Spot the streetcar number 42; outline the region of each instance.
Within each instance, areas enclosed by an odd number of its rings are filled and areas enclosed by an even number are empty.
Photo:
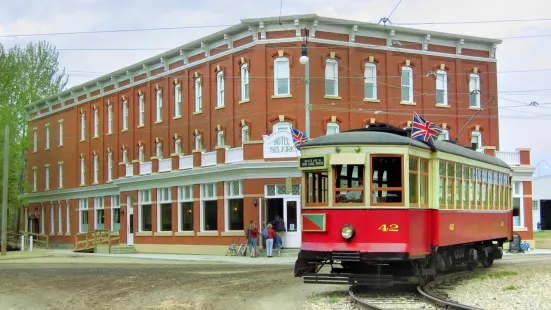
[[[383,232],[398,232],[399,230],[399,228],[398,224],[392,224],[386,225],[388,224],[383,224],[377,229]]]

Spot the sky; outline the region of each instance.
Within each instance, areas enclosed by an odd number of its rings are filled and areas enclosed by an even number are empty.
[[[383,17],[389,17],[393,24],[407,27],[501,39],[505,41],[497,47],[500,151],[513,151],[517,148],[532,148],[531,165],[538,165],[534,176],[551,175],[551,135],[545,129],[551,122],[551,37],[551,3],[544,0],[533,0],[522,2],[507,0],[472,0],[452,1],[430,0],[285,0],[213,0],[203,1],[163,0],[158,2],[141,0],[48,0],[28,0],[24,1],[3,1],[0,13],[0,43],[6,48],[32,41],[47,40],[56,46],[60,52],[60,65],[69,75],[69,87],[75,86],[225,28],[215,27],[154,31],[118,32],[91,34],[28,36],[34,34],[107,30],[161,28],[183,26],[214,25],[230,25],[239,23],[240,19],[283,15],[308,14],[376,23]],[[541,19],[538,21],[518,22],[518,20]],[[527,106],[532,102],[537,102],[538,106]],[[464,23],[474,21],[482,23]]]

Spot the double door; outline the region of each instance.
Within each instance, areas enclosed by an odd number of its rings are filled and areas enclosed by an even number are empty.
[[[300,210],[300,196],[294,196],[292,197],[278,198],[266,199],[263,210],[264,215],[262,217],[264,222],[268,223],[274,220],[274,216],[277,214],[283,219],[286,231],[283,236],[283,248],[300,248],[301,244]]]

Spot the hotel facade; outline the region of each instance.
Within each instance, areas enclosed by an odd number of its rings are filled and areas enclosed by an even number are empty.
[[[441,139],[453,139],[474,113],[479,112],[458,137],[458,143],[520,163],[521,152],[499,152],[497,96],[496,48],[500,41],[488,39],[320,17],[314,14],[276,18],[249,19],[226,29],[29,105],[31,146],[28,157],[30,191],[25,196],[29,204],[23,208],[25,231],[49,235],[51,245],[73,246],[75,234],[102,229],[119,231],[121,244],[132,245],[140,252],[224,254],[231,241],[244,240],[244,230],[251,219],[258,223],[272,220],[277,213],[284,219],[286,225],[285,248],[299,248],[301,240],[301,180],[290,128],[305,131],[305,66],[300,63],[303,29],[308,29],[310,133],[312,138],[382,122],[405,128],[410,126],[414,111],[444,128]],[[531,225],[518,222],[518,227],[528,229],[524,234],[531,239]],[[521,217],[524,223],[532,223],[528,216]],[[525,214],[521,204],[518,213]]]

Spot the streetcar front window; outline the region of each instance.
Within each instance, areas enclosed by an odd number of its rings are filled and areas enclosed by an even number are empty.
[[[306,206],[313,206],[328,205],[328,174],[327,170],[322,172],[307,172],[303,175],[305,175]]]
[[[346,164],[333,166],[335,184],[335,203],[364,203],[364,165],[352,164]]]
[[[403,157],[399,155],[394,156],[384,155],[371,155],[371,201],[373,205],[403,204]]]

